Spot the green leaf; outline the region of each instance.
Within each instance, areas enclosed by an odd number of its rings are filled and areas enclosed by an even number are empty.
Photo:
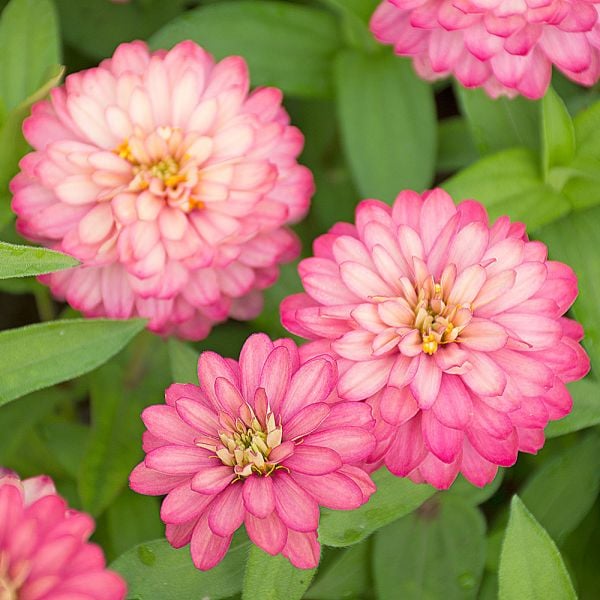
[[[438,131],[438,138],[439,142],[438,149],[437,167],[440,172],[452,172],[465,167],[479,159],[479,154],[475,147],[471,133],[468,124],[464,118],[460,117],[450,117],[439,122]]]
[[[61,421],[57,422],[43,424],[42,432],[46,445],[52,450],[53,456],[73,479],[77,478],[80,468],[82,456],[88,444],[90,433],[90,427],[76,422]],[[8,406],[21,404],[22,400],[19,402]]]
[[[550,422],[545,430],[546,438],[556,437],[600,424],[600,384],[596,381],[590,378],[571,383],[567,386],[573,399],[573,409],[567,416],[557,421]]]
[[[511,502],[510,516],[502,547],[499,570],[499,600],[560,600],[575,599],[576,595],[560,553],[550,536],[527,509],[518,496],[514,496]]]
[[[0,279],[15,277],[23,277],[42,274],[57,271],[75,266],[79,264],[77,260],[67,255],[54,251],[42,248],[28,246],[16,245],[0,242]]]
[[[572,316],[583,324],[585,332],[584,344],[596,369],[600,369],[600,305],[598,301],[600,294],[600,261],[597,256],[600,245],[600,230],[597,225],[600,221],[600,206],[583,211],[575,212],[560,220],[537,231],[536,236],[548,245],[550,257],[568,264],[575,270],[580,282],[579,296],[572,308]]]
[[[335,76],[337,89],[338,111],[344,149],[359,191],[366,198],[378,198],[390,203],[401,190],[409,188],[420,191],[430,186],[433,179],[436,155],[436,119],[432,88],[420,80],[415,74],[409,61],[389,54],[366,54],[356,51],[349,50],[340,53],[335,63]]]
[[[60,45],[57,18],[53,3],[49,0],[12,0],[3,11],[0,20],[0,96],[7,111],[14,109],[45,83],[49,67],[60,62]]]
[[[538,147],[539,133],[539,111],[536,103],[521,97],[510,99],[502,97],[495,100],[490,98],[482,89],[471,90],[456,84],[454,90],[460,104],[461,112],[466,118],[470,127],[476,147],[482,155],[517,146],[522,146],[535,151]]]
[[[324,11],[277,1],[253,0],[223,2],[189,11],[166,25],[150,39],[151,48],[168,48],[181,41],[188,39],[195,41],[215,55],[217,59],[239,54],[247,60],[253,85],[277,86],[287,94],[305,97],[325,97],[331,95],[331,60],[341,43],[336,17]]]
[[[242,579],[249,545],[247,541],[234,541],[225,558],[214,568],[205,572],[200,571],[193,565],[188,547],[177,550],[172,548],[166,540],[161,539],[142,544],[128,551],[111,564],[110,568],[116,570],[126,579],[128,587],[128,598],[139,600],[182,600],[208,597],[212,600],[227,598],[240,592],[242,588]]]
[[[575,156],[575,130],[569,113],[564,103],[558,94],[550,87],[541,101],[542,143],[542,161],[543,169],[546,174],[552,167],[569,164]]]
[[[119,362],[113,361],[92,374],[90,391],[92,428],[87,450],[83,458],[78,479],[78,489],[85,510],[95,516],[101,514],[127,485],[129,473],[143,456],[141,442],[144,428],[140,415],[146,406],[162,402],[165,388],[171,377],[163,371],[166,360],[166,348],[160,339],[147,333],[141,336],[123,356],[119,356]]]
[[[199,354],[194,348],[187,344],[174,338],[170,338],[167,343],[170,367],[174,382],[198,384],[197,366],[198,362]]]
[[[320,0],[325,4],[335,8],[346,13],[352,14],[364,22],[367,23],[375,10],[379,4],[379,0]]]
[[[452,599],[475,598],[483,572],[485,556],[485,520],[480,510],[457,498],[439,496],[429,501],[416,511],[379,531],[375,537],[373,565],[377,598],[383,600],[437,598]]]
[[[159,503],[158,498],[137,494],[126,487],[118,496],[106,511],[107,526],[113,553],[119,555],[141,543],[160,538],[164,533],[164,527],[159,515]]]
[[[507,214],[511,219],[525,222],[529,228],[534,229],[557,220],[569,212],[571,207],[567,199],[542,182],[536,155],[531,151],[521,148],[515,148],[485,157],[444,182],[442,187],[452,195],[455,201],[467,198],[474,198],[485,205],[492,220]],[[502,185],[497,184],[502,180]]]
[[[504,475],[504,471],[500,469],[492,482],[480,488],[472,484],[460,474],[449,490],[439,493],[444,496],[447,495],[459,497],[470,504],[477,505],[481,504],[494,495],[501,485]]]
[[[127,344],[132,338],[144,328],[146,321],[139,319],[123,321],[103,319],[92,320],[84,319],[43,323],[0,332],[0,405],[33,391],[74,378],[92,370],[105,362]]]
[[[319,539],[323,545],[342,547],[358,543],[376,530],[413,511],[434,494],[435,490],[428,485],[416,484],[405,478],[400,478],[393,475],[383,467],[373,474],[373,480],[377,486],[377,490],[366,504],[353,511],[336,511],[326,510],[322,512],[319,530]]]
[[[317,576],[312,585],[303,597],[307,600],[338,600],[342,598],[351,598],[360,599],[369,597],[368,591],[372,588],[369,572],[370,552],[370,539],[343,550],[328,549],[338,554],[331,564],[324,567],[323,562],[321,562]]]
[[[581,112],[574,118],[573,123],[575,132],[577,152],[578,155],[600,158],[600,102],[597,102],[587,109]]]
[[[557,543],[561,543],[570,532],[574,530],[589,511],[598,496],[600,489],[600,437],[595,433],[590,433],[574,446],[565,450],[535,471],[520,491],[519,495],[523,502],[549,534]]]
[[[258,598],[262,600],[300,600],[310,584],[317,569],[304,570],[295,568],[283,555],[271,556],[253,544],[250,550],[245,572],[242,599],[251,600]]]

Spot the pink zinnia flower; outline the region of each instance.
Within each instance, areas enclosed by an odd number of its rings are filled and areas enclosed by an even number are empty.
[[[106,569],[103,553],[99,547],[87,541],[94,528],[94,522],[90,516],[69,509],[64,500],[58,495],[50,478],[42,476],[21,481],[16,475],[0,469],[0,600],[32,599],[65,600],[121,600],[125,598],[126,588],[120,576]]]
[[[149,329],[195,339],[206,337],[212,325],[230,316],[243,319],[255,317],[261,308],[261,290],[276,281],[279,263],[295,258],[300,247],[297,238],[285,225],[304,216],[314,187],[311,173],[295,161],[303,146],[303,134],[289,124],[289,117],[281,106],[282,94],[277,88],[262,88],[250,93],[247,66],[241,57],[229,57],[216,64],[209,54],[192,42],[182,42],[170,51],[149,52],[144,42],[119,45],[112,58],[102,62],[99,67],[68,76],[64,86],[52,90],[50,100],[37,103],[24,124],[24,135],[35,150],[21,161],[22,172],[12,181],[13,208],[18,215],[18,229],[25,237],[75,256],[83,266],[44,277],[54,294],[88,316],[123,318],[138,316],[150,319]]]
[[[152,406],[144,411],[142,417],[148,430],[144,435],[145,460],[133,470],[130,480],[131,488],[142,494],[167,495],[162,505],[161,518],[166,524],[166,537],[175,548],[191,543],[191,555],[196,567],[203,570],[213,568],[225,555],[233,533],[244,523],[251,540],[271,555],[281,553],[300,569],[317,567],[320,551],[317,536],[319,505],[344,510],[356,508],[366,502],[375,489],[366,473],[358,465],[372,453],[375,441],[370,432],[372,425],[371,411],[367,404],[337,401],[329,397],[337,381],[335,362],[328,356],[315,357],[301,364],[297,346],[288,338],[272,342],[263,334],[254,334],[243,345],[239,362],[206,351],[199,358],[198,373],[201,386],[174,384],[166,391],[166,405]]]
[[[517,0],[510,2],[499,0],[383,0],[371,19],[371,28],[378,41],[393,45],[397,54],[412,57],[418,75],[430,81],[453,74],[466,87],[483,87],[491,97],[520,94],[533,99],[542,97],[549,86],[553,64],[572,80],[583,85],[592,86],[600,77],[600,25],[598,21],[599,2],[595,0]]]
[[[484,206],[469,199],[456,207],[448,194],[439,189],[420,195],[409,190],[401,193],[392,207],[375,200],[363,201],[356,210],[356,226],[340,222],[314,242],[315,257],[301,261],[299,268],[306,293],[288,297],[282,305],[282,321],[291,332],[314,340],[312,353],[330,351],[338,358],[338,395],[348,400],[366,399],[373,408],[378,446],[370,461],[383,460],[392,473],[447,488],[459,472],[480,487],[492,480],[499,466],[513,465],[519,450],[534,453],[544,444],[543,429],[549,420],[558,419],[570,412],[572,402],[565,383],[582,378],[589,370],[589,360],[578,342],[584,336],[581,325],[562,316],[577,296],[576,276],[566,264],[547,260],[545,244],[527,239],[524,225],[502,217],[490,228]]]

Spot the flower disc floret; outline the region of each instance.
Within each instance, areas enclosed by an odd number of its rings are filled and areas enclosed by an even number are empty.
[[[168,540],[175,548],[190,544],[192,558],[197,568],[205,570],[214,567],[227,552],[233,533],[243,524],[253,542],[271,555],[283,554],[298,568],[315,568],[319,562],[320,550],[317,538],[320,506],[336,509],[353,509],[365,503],[374,490],[373,484],[361,465],[375,448],[370,407],[366,404],[340,401],[334,392],[338,376],[335,363],[330,356],[315,356],[304,362],[294,342],[285,339],[273,342],[264,334],[255,334],[246,341],[237,362],[207,351],[200,356],[198,367],[200,386],[175,384],[166,391],[166,405],[148,407],[142,415],[148,431],[144,435],[145,460],[135,468],[130,477],[131,488],[142,494],[166,495],[161,510]]]
[[[392,45],[397,54],[412,57],[415,68],[420,76],[430,81],[453,74],[464,87],[483,87],[493,98],[504,94],[510,97],[520,94],[533,99],[542,97],[550,82],[553,65],[575,82],[589,87],[600,79],[600,26],[598,17],[600,2],[591,0],[383,0],[371,18],[371,30],[380,42]]]
[[[69,509],[64,500],[57,493],[52,481],[46,476],[35,477],[21,481],[14,473],[0,469],[0,600],[72,598],[95,600],[124,600],[126,592],[125,582],[116,573],[106,570],[104,557],[99,547],[87,542],[94,528],[94,522],[88,515]]]
[[[589,359],[579,344],[584,332],[579,324],[563,316],[577,296],[576,274],[565,264],[548,260],[545,245],[527,238],[524,225],[502,217],[490,226],[484,206],[471,200],[455,206],[446,192],[437,189],[422,196],[410,191],[400,193],[392,208],[373,199],[362,202],[356,210],[356,225],[340,223],[314,242],[314,257],[300,261],[299,270],[306,293],[292,296],[282,302],[282,322],[291,332],[314,341],[303,349],[306,356],[328,352],[336,359],[340,375],[337,391],[342,399],[365,400],[373,409],[377,447],[369,460],[375,465],[383,461],[393,473],[446,488],[461,471],[472,483],[482,486],[492,480],[499,466],[513,465],[519,451],[535,452],[543,445],[545,424],[566,415],[573,405],[565,384],[583,377],[589,371]]]
[[[262,290],[277,280],[279,264],[297,256],[300,242],[287,226],[305,216],[313,190],[312,174],[296,160],[303,147],[303,135],[290,124],[278,88],[261,88],[250,92],[247,65],[241,57],[229,57],[219,62],[197,45],[190,41],[177,44],[172,50],[151,53],[143,42],[123,44],[96,68],[67,76],[65,85],[52,90],[50,99],[36,103],[23,126],[25,137],[34,150],[21,161],[21,172],[11,182],[18,229],[23,236],[76,257],[81,266],[42,277],[56,295],[88,316],[147,317],[152,331],[195,339],[207,336],[213,324],[231,316],[240,319],[254,318],[262,306]]]

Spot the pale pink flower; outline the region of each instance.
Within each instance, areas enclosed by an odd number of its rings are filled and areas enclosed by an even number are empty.
[[[299,269],[306,293],[289,297],[282,303],[282,321],[289,330],[313,341],[306,353],[332,352],[337,358],[339,373],[338,394],[348,400],[368,399],[375,417],[378,446],[370,461],[383,460],[392,473],[431,483],[439,488],[448,488],[459,472],[476,485],[483,486],[494,478],[498,465],[511,466],[520,451],[534,453],[543,445],[546,422],[566,416],[573,405],[565,383],[579,379],[589,371],[589,360],[578,342],[583,336],[581,325],[562,316],[577,296],[576,276],[566,264],[547,260],[547,248],[540,242],[527,240],[524,225],[501,216],[490,228],[484,206],[470,199],[455,206],[448,194],[439,189],[420,195],[409,190],[401,193],[392,207],[375,200],[363,201],[356,210],[356,226],[341,222],[314,242],[315,257],[301,261]]]
[[[271,555],[282,553],[298,568],[313,568],[319,563],[320,549],[317,536],[319,505],[335,509],[353,509],[365,503],[375,488],[366,473],[358,465],[371,454],[376,443],[370,432],[373,423],[370,408],[365,404],[334,401],[329,397],[337,381],[335,362],[329,356],[315,357],[301,364],[297,346],[289,339],[272,342],[264,334],[254,334],[243,345],[239,362],[206,351],[200,356],[198,367],[200,386],[175,384],[166,391],[166,405],[148,407],[141,416],[148,430],[144,435],[145,460],[135,468],[130,477],[130,485],[137,492],[150,495],[167,495],[162,505],[161,518],[166,524],[166,537],[175,548],[190,543],[193,562],[200,570],[210,569],[222,559],[230,544],[232,535],[243,523],[253,542]]]
[[[466,88],[483,87],[492,98],[501,95],[514,96],[519,93],[531,99],[542,98],[549,84],[553,64],[574,82],[591,87],[600,77],[600,24],[598,20],[599,0],[433,0],[383,0],[371,19],[371,29],[378,41],[393,45],[396,54],[412,57],[418,75],[430,81],[453,74]]]
[[[116,573],[106,570],[104,556],[99,546],[86,542],[94,528],[94,521],[89,515],[69,509],[63,498],[58,495],[50,478],[45,476],[31,478],[22,481],[13,473],[0,469],[0,600],[122,600],[126,593],[125,583]]]
[[[279,89],[262,88],[250,93],[247,65],[241,57],[230,57],[218,62],[193,42],[182,42],[169,51],[150,52],[142,41],[119,45],[113,56],[95,68],[68,76],[64,86],[52,90],[50,100],[37,103],[24,124],[24,135],[35,150],[21,161],[22,172],[12,181],[13,208],[18,215],[18,229],[25,237],[77,257],[83,266],[44,277],[54,294],[88,316],[123,318],[139,316],[150,319],[149,329],[195,339],[205,338],[213,324],[229,317],[251,319],[261,310],[262,296],[260,290],[274,283],[278,275],[278,264],[296,257],[300,247],[296,236],[285,226],[305,215],[314,186],[310,172],[295,161],[304,144],[300,130],[290,126]]]

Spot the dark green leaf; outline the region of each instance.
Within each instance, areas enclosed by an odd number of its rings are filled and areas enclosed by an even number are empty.
[[[150,43],[153,48],[168,48],[181,41],[188,39],[194,40],[220,59],[230,55],[242,55],[249,64],[252,83],[258,85],[278,86],[287,94],[308,97],[325,97],[331,94],[331,59],[341,44],[337,23],[334,16],[324,11],[277,1],[254,0],[223,2],[191,10],[165,26],[152,37]]]
[[[477,148],[482,155],[517,146],[523,146],[536,151],[539,143],[539,113],[537,103],[531,101],[521,97],[510,99],[502,97],[495,100],[490,98],[482,89],[467,89],[457,84],[454,89],[459,101],[462,113],[467,119]]]
[[[77,478],[80,468],[82,456],[85,452],[90,433],[89,427],[76,422],[62,421],[45,424],[42,429],[43,437],[47,445],[52,451],[55,458],[72,478]],[[20,405],[22,401],[21,401],[11,405]]]
[[[461,117],[450,117],[439,122],[438,133],[438,138],[439,142],[438,149],[437,167],[440,172],[452,172],[465,167],[474,162],[479,158],[479,154],[474,145],[472,136],[467,123],[465,119]]]
[[[576,595],[559,551],[552,539],[527,509],[518,496],[514,496],[511,505],[510,517],[502,547],[499,571],[499,600],[574,600]]]
[[[553,167],[561,165],[568,165],[575,156],[575,132],[572,120],[560,96],[550,87],[541,101],[542,139],[542,163],[545,174]]]
[[[111,564],[111,568],[117,571],[126,579],[128,586],[128,597],[138,600],[174,600],[210,598],[212,600],[227,598],[241,591],[243,574],[249,546],[248,541],[234,542],[228,553],[221,563],[211,570],[204,572],[200,571],[193,565],[188,547],[176,550],[171,547],[166,540],[161,539],[142,544],[128,551]]]
[[[16,245],[0,242],[0,279],[15,277],[23,277],[42,274],[69,268],[79,264],[78,261],[67,255],[43,248],[27,246]]]
[[[377,486],[377,490],[366,504],[353,511],[337,511],[323,510],[319,531],[319,539],[324,545],[340,547],[348,546],[359,542],[378,529],[413,511],[434,494],[435,490],[428,485],[416,484],[405,478],[396,477],[384,468],[373,474],[373,480]]]
[[[568,388],[573,398],[573,408],[570,414],[560,420],[549,423],[545,431],[546,438],[550,438],[563,435],[600,424],[600,384],[592,378],[587,378],[570,384],[569,383]]]
[[[579,523],[589,511],[597,498],[600,487],[600,437],[595,433],[590,433],[577,444],[565,450],[534,472],[520,491],[519,495],[523,502],[552,538],[559,544]]]
[[[75,319],[33,325],[1,332],[0,337],[0,405],[33,391],[74,378],[92,370],[106,361],[116,353],[144,328],[145,321],[138,319],[123,321],[102,319],[94,320],[84,320]]]
[[[436,120],[432,88],[417,78],[409,60],[386,54],[369,54],[348,50],[338,56],[335,65],[339,117],[344,149],[359,191],[366,198],[378,198],[390,203],[401,190],[408,188],[420,191],[430,186],[433,178],[436,153]]]
[[[312,569],[308,570],[297,569],[282,555],[271,556],[256,546],[251,546],[245,572],[242,596],[243,600],[253,600],[257,598],[264,600],[300,600],[311,582],[316,570]]]
[[[373,560],[377,599],[384,600],[436,598],[452,599],[475,598],[483,572],[485,552],[485,520],[480,510],[457,498],[439,496],[429,501],[413,513],[377,532],[375,539]]]
[[[189,383],[198,384],[198,380],[197,367],[199,354],[194,348],[187,344],[174,338],[168,339],[168,350],[171,372],[174,382],[181,383]]]

